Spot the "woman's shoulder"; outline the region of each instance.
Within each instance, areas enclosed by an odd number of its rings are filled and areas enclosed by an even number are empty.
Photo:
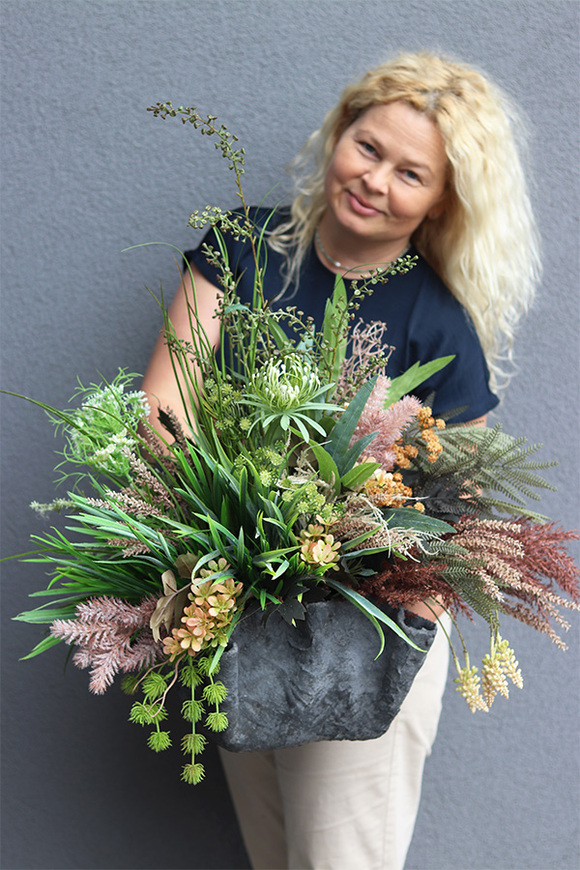
[[[444,282],[418,250],[411,246],[408,252],[410,259],[410,269],[386,275],[386,281],[375,286],[372,296],[365,304],[368,316],[407,325],[407,331],[412,325],[412,331],[419,334],[430,333],[436,329],[441,330],[469,324],[470,320],[468,313]]]
[[[428,304],[430,297],[435,299],[449,309],[458,309],[462,307],[460,303],[449,288],[423,255],[412,246],[409,253],[414,259],[414,265],[410,272],[410,281],[414,286],[417,292],[422,292],[425,298],[421,300]]]
[[[415,265],[409,274],[408,289],[413,291],[413,318],[417,326],[421,323],[426,331],[443,330],[449,333],[459,330],[475,336],[475,328],[469,312],[423,256],[419,252],[412,249],[417,258]]]

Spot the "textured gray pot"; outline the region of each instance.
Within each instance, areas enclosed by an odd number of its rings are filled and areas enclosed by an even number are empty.
[[[219,676],[228,689],[228,696],[220,708],[228,715],[229,725],[225,732],[210,735],[213,741],[230,751],[248,751],[288,747],[321,740],[362,740],[376,738],[385,732],[396,714],[425,658],[425,654],[414,649],[384,626],[386,645],[380,657],[375,661],[380,645],[378,634],[368,619],[353,605],[341,598],[309,604],[306,619],[291,626],[275,613],[263,626],[261,613],[255,613],[239,623],[221,660]],[[435,637],[436,625],[418,617],[405,620],[404,611],[385,610],[420,648],[428,650]]]

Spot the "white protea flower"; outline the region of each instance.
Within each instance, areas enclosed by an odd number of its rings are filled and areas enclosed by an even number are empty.
[[[254,383],[254,391],[261,399],[273,409],[284,411],[297,408],[301,405],[310,401],[322,390],[318,375],[308,360],[304,356],[295,353],[286,355],[282,360],[271,359],[259,372]]]
[[[260,422],[264,430],[273,425],[280,428],[282,435],[289,432],[291,426],[298,429],[303,439],[308,443],[310,437],[307,429],[312,428],[322,435],[326,434],[319,421],[324,411],[335,413],[342,411],[338,406],[324,402],[325,395],[333,385],[321,383],[318,373],[308,358],[298,353],[289,353],[281,359],[271,359],[257,373],[244,399],[247,404],[255,408],[255,418],[249,431]]]

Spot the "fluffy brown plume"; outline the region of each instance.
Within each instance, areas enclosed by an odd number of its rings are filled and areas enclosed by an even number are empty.
[[[500,613],[506,612],[528,625],[547,634],[560,648],[566,648],[553,626],[554,622],[566,631],[569,626],[561,614],[561,609],[578,610],[580,571],[566,549],[566,543],[579,538],[578,534],[558,527],[553,523],[537,523],[524,519],[517,522],[468,518],[456,523],[456,534],[449,539],[464,549],[463,554],[440,558],[427,562],[394,560],[383,564],[382,570],[361,585],[359,592],[393,606],[409,606],[414,602],[436,596],[450,610],[471,613],[461,598],[473,599],[473,593],[484,593],[490,603],[495,600]],[[454,568],[453,580],[448,583],[444,578],[452,563]],[[458,571],[463,560],[466,572]]]

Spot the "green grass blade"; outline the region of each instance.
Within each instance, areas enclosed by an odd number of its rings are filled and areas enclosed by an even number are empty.
[[[368,618],[372,617],[388,627],[413,648],[422,652],[427,652],[415,644],[395,622],[367,599],[366,599],[353,590],[345,586],[341,583],[326,576],[325,580],[326,584],[337,591],[364,613]]]

